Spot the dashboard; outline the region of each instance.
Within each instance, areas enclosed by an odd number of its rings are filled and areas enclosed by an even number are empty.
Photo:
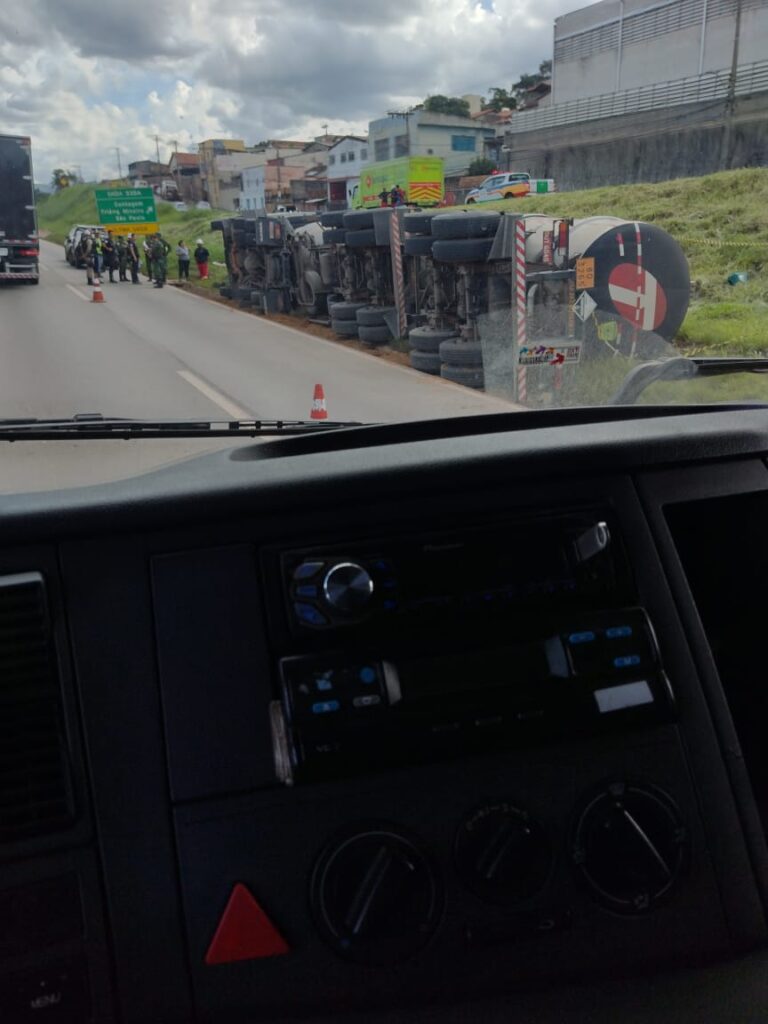
[[[488,417],[481,428],[410,425],[223,450],[108,485],[2,496],[0,516],[0,1020],[106,1024],[305,1020],[428,1021],[763,1020],[768,1012],[768,847],[768,714],[762,641],[768,596],[768,411],[725,408],[615,411],[591,422]]]

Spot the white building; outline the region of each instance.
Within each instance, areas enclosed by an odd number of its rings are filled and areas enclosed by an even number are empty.
[[[328,201],[338,207],[344,202],[347,208],[351,206],[352,198],[356,187],[359,183],[360,172],[363,165],[368,162],[368,142],[366,138],[350,135],[342,138],[327,150],[324,155],[327,166]]]
[[[733,59],[736,24],[736,0],[602,0],[557,18],[555,22],[552,100],[554,104],[697,76],[730,68]],[[738,63],[742,66],[768,57],[768,0],[741,0],[742,15],[738,43]]]
[[[266,169],[265,165],[244,168],[241,173],[242,186],[240,194],[240,201],[239,206],[240,210],[264,210],[266,206]]]

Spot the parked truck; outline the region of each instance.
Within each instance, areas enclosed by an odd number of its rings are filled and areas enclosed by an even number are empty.
[[[442,157],[414,156],[372,163],[363,167],[360,173],[360,180],[353,201],[353,209],[381,207],[381,192],[389,192],[398,186],[405,192],[406,202],[424,207],[439,206],[444,197],[444,170]]]
[[[27,281],[36,285],[39,281],[39,240],[36,214],[30,138],[26,136],[0,135],[0,280],[12,280]]]

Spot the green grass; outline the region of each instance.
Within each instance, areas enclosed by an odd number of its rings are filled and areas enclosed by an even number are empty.
[[[227,280],[226,267],[214,265],[224,261],[222,234],[218,231],[211,231],[210,225],[212,220],[234,215],[229,211],[203,210],[191,209],[185,212],[176,211],[172,204],[157,202],[157,210],[160,229],[167,241],[174,247],[182,239],[193,248],[197,238],[202,238],[211,255],[210,276],[207,281],[196,281],[193,261],[191,275],[193,283],[213,290]],[[45,197],[38,203],[38,216],[40,229],[47,232],[47,238],[62,244],[72,225],[79,223],[98,223],[93,187],[88,185],[75,185],[57,194]],[[175,261],[172,254],[169,263],[170,277],[174,277]]]
[[[483,204],[480,209],[501,209],[579,218],[596,215],[610,215],[657,224],[679,241],[689,261],[692,284],[692,302],[679,336],[680,346],[688,352],[725,353],[739,355],[768,352],[768,168],[753,168],[651,184],[616,186]],[[747,271],[750,279],[746,285],[729,286],[726,279],[733,271]]]
[[[568,217],[583,217],[601,214],[649,222],[662,227],[680,242],[691,266],[692,302],[679,336],[677,345],[688,353],[725,353],[737,355],[768,353],[768,168],[754,168],[652,184],[617,186],[483,204],[482,209],[519,210]],[[61,242],[74,222],[94,223],[97,216],[92,186],[79,185],[42,200],[39,206],[40,225],[52,240]],[[227,212],[191,210],[180,214],[170,204],[158,203],[160,228],[173,246],[181,237],[190,242],[201,236],[211,253],[212,263],[223,262],[222,234],[210,231],[210,220],[233,215]],[[211,279],[203,284],[212,289],[226,280],[225,267],[211,266]],[[726,283],[728,275],[737,270],[748,271],[749,283],[732,287]]]

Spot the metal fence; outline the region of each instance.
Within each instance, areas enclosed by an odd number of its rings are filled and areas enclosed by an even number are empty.
[[[544,109],[518,112],[514,115],[507,131],[514,134],[534,130],[691,103],[726,99],[731,73],[729,68],[703,74],[612,93],[560,103]],[[735,86],[735,95],[742,96],[768,91],[768,60],[743,65],[738,68]]]

